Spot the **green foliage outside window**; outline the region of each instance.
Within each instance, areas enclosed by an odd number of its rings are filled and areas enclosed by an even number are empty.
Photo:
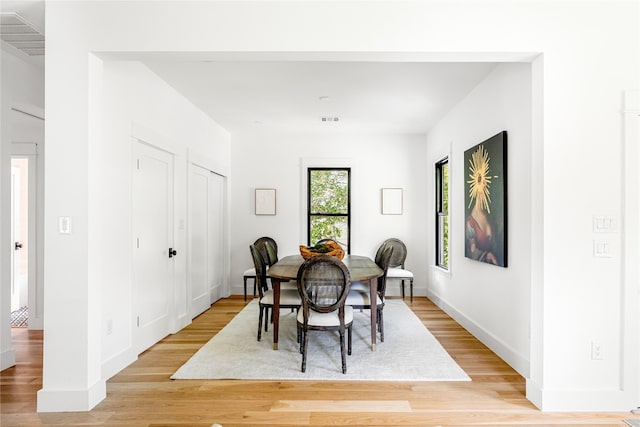
[[[449,223],[448,210],[449,188],[449,182],[448,163],[444,164],[442,170],[443,178],[443,187],[442,202],[443,206],[442,210],[446,213],[443,226],[443,264],[446,268],[449,264]]]
[[[448,213],[449,191],[449,182],[448,159],[444,159],[436,164],[436,182],[437,204],[437,223],[436,227],[437,241],[436,247],[437,249],[437,257],[436,261],[437,265],[444,268],[448,268],[449,264],[449,217]]]
[[[309,169],[309,211],[310,245],[322,239],[331,238],[341,244],[346,252],[349,241],[348,237],[349,193],[349,169]]]

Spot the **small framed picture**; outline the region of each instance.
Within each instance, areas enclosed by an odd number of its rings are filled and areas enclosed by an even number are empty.
[[[403,211],[403,192],[402,188],[382,188],[381,192],[381,196],[382,214],[389,215],[402,215]]]
[[[276,215],[276,189],[272,189],[256,188],[255,191],[255,215]]]

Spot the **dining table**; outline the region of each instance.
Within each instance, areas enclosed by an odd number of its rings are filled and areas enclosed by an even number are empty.
[[[351,282],[369,282],[371,309],[371,347],[374,352],[376,348],[377,302],[377,286],[378,282],[377,278],[383,275],[383,270],[370,258],[366,256],[354,255],[347,254],[342,261],[348,269],[350,276]],[[268,275],[271,280],[274,294],[273,321],[273,349],[278,350],[279,318],[280,294],[281,282],[297,280],[298,270],[305,260],[300,254],[295,255],[291,255],[281,258],[269,268]]]

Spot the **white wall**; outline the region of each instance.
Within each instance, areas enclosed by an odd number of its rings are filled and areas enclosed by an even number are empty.
[[[2,43],[1,51],[0,72],[1,79],[0,128],[1,135],[0,144],[0,204],[0,315],[0,369],[4,369],[15,364],[15,355],[11,346],[10,321],[10,300],[11,280],[10,251],[13,247],[9,244],[11,222],[10,197],[11,145],[13,141],[42,143],[42,132],[28,126],[18,125],[15,120],[17,113],[11,109],[16,108],[42,116],[44,105],[44,69],[32,61],[27,57]]]
[[[139,138],[175,154],[174,177],[174,242],[184,256],[175,258],[171,330],[176,331],[187,324],[186,275],[187,161],[196,155],[202,164],[226,175],[229,170],[229,134],[139,63],[110,63],[90,54],[75,65],[87,71],[84,79],[90,106],[80,111],[52,107],[53,125],[47,124],[48,152],[54,153],[45,170],[47,178],[46,204],[48,208],[45,269],[45,304],[48,309],[47,336],[53,337],[44,350],[43,389],[38,392],[38,411],[90,409],[106,395],[105,381],[132,361],[137,355],[133,347],[130,273],[131,157],[133,138]],[[72,144],[67,141],[73,133],[57,126],[59,115],[70,114],[75,122],[83,123],[79,144]],[[59,216],[71,217],[71,234],[57,233],[57,220]],[[68,63],[59,67],[52,65],[48,80],[53,75],[67,77]],[[57,97],[62,87],[47,83],[47,92]],[[56,248],[67,245],[68,253],[60,254]],[[69,92],[63,91],[65,99],[74,97]],[[81,337],[70,342],[68,336]]]
[[[640,87],[638,2],[621,1],[594,2],[572,1],[546,2],[527,0],[516,2],[430,2],[365,1],[357,2],[287,2],[51,2],[47,4],[47,108],[46,227],[55,231],[58,216],[74,216],[77,235],[62,237],[52,233],[46,235],[46,278],[51,300],[47,300],[47,332],[44,351],[73,332],[80,339],[66,350],[78,363],[64,363],[66,354],[45,354],[43,388],[48,391],[73,389],[75,407],[85,408],[101,398],[94,386],[101,361],[92,351],[101,332],[100,317],[91,310],[100,306],[92,269],[95,264],[87,254],[90,244],[89,216],[96,206],[88,206],[88,194],[97,187],[85,166],[93,143],[89,123],[96,100],[88,95],[93,86],[91,51],[110,51],[134,57],[157,52],[189,52],[216,59],[233,52],[251,60],[253,52],[263,60],[276,52],[279,59],[350,60],[529,60],[532,64],[532,216],[530,377],[527,382],[527,397],[546,410],[623,410],[638,404],[637,337],[625,325],[638,320],[624,306],[628,298],[637,301],[637,282],[623,279],[621,228],[606,236],[615,251],[611,258],[593,259],[593,215],[609,215],[624,225],[621,206],[636,200],[625,200],[620,190],[623,184],[621,99],[623,91]],[[590,361],[590,342],[601,341],[604,360]],[[70,314],[57,307],[71,303],[84,307]],[[51,399],[50,409],[70,408]],[[78,165],[70,171],[66,164]]]
[[[427,169],[435,171],[435,163],[445,157],[449,156],[450,188],[450,269],[446,272],[430,263],[428,285],[431,298],[525,377],[529,377],[529,352],[531,261],[531,143],[531,65],[527,63],[507,63],[499,66],[429,132],[427,139]],[[464,258],[464,235],[465,213],[464,198],[464,181],[468,173],[468,165],[464,164],[464,151],[503,130],[507,130],[507,170],[508,268],[498,267]],[[429,174],[428,199],[435,200],[433,174]],[[434,227],[428,229],[426,241],[435,242]],[[427,260],[435,260],[435,248],[429,244]],[[433,210],[428,211],[429,224],[436,223]]]
[[[187,160],[195,153],[202,153],[215,160],[206,165],[224,175],[229,174],[229,134],[139,62],[105,61],[103,69],[103,85],[102,90],[103,106],[101,119],[102,139],[96,158],[94,173],[100,176],[100,189],[98,199],[97,222],[101,224],[99,243],[101,258],[97,280],[101,281],[102,295],[101,301],[103,341],[102,345],[103,375],[106,379],[120,370],[137,356],[131,347],[132,331],[130,265],[131,255],[131,164],[133,137],[155,144],[176,154],[175,174],[176,178],[175,197],[175,247],[181,256],[175,256],[175,308],[177,315],[173,329],[178,330],[191,320],[187,315],[186,264]],[[112,325],[113,334],[106,335],[108,325]]]
[[[424,219],[428,203],[425,197],[426,171],[423,166],[425,151],[423,135],[305,134],[295,135],[274,133],[262,129],[233,136],[232,169],[243,172],[235,174],[232,187],[231,252],[231,279],[234,293],[242,294],[242,273],[252,265],[249,247],[258,237],[266,235],[276,238],[280,256],[299,253],[299,245],[307,243],[306,228],[306,188],[303,184],[308,166],[351,166],[351,192],[352,222],[351,253],[374,256],[378,247],[386,238],[397,237],[403,240],[409,249],[405,266],[414,272],[416,293],[426,294],[425,234],[427,226]],[[275,188],[277,192],[277,214],[273,216],[255,216],[254,211],[254,188]],[[380,190],[385,187],[403,188],[403,215],[381,215]],[[389,294],[399,294],[399,285],[389,284]]]

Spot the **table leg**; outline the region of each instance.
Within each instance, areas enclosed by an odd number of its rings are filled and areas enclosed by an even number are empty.
[[[377,325],[377,286],[378,282],[377,278],[371,278],[370,281],[370,301],[371,323],[371,337],[372,351],[376,351]]]
[[[280,308],[279,309],[280,301],[280,280],[273,278],[271,278],[274,296],[273,317],[273,349],[278,351],[279,320]]]

